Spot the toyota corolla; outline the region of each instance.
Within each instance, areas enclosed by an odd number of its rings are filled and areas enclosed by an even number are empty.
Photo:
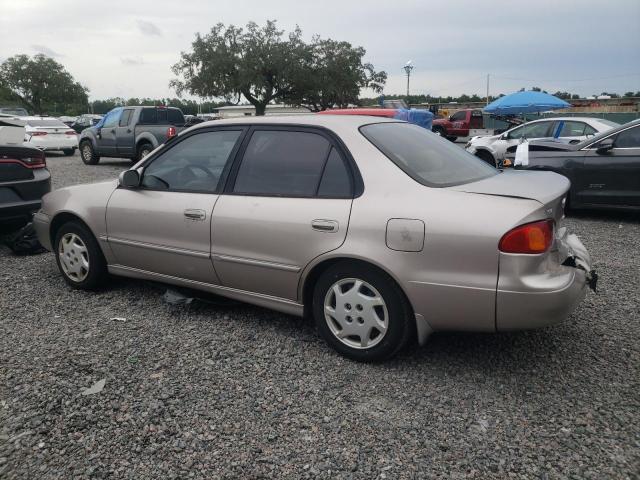
[[[320,333],[330,346],[354,360],[371,361],[389,358],[416,336],[421,345],[434,330],[499,331],[538,328],[565,320],[596,279],[588,253],[577,237],[562,227],[563,208],[569,185],[568,179],[551,172],[510,171],[501,173],[457,146],[420,127],[395,120],[356,116],[311,116],[246,118],[204,123],[188,129],[112,181],[64,188],[46,195],[34,221],[41,243],[53,251],[63,278],[73,288],[94,289],[102,286],[111,274],[163,282],[206,291],[291,314],[312,316]]]

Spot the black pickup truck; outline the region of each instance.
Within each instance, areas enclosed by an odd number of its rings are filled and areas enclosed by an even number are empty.
[[[79,147],[82,160],[85,164],[94,165],[98,163],[101,156],[110,157],[129,158],[134,161],[140,160],[158,146],[184,129],[185,119],[180,109],[171,107],[162,107],[133,106],[129,107],[117,107],[106,114],[97,124],[82,131],[79,140]]]

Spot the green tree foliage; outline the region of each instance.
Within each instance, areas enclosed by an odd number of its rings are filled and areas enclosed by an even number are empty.
[[[384,72],[376,72],[372,64],[363,62],[363,58],[366,52],[363,47],[354,47],[348,42],[325,39],[315,36],[312,41],[304,50],[304,58],[296,72],[296,77],[293,81],[294,90],[286,99],[288,103],[305,106],[313,111],[321,111],[334,106],[343,107],[357,103],[361,89],[368,88],[378,93],[382,91],[388,75]]]
[[[281,30],[277,29],[275,21],[268,21],[263,28],[252,22],[245,29],[231,25],[218,24],[206,35],[197,34],[191,52],[182,52],[180,61],[173,66],[172,70],[178,77],[169,83],[180,95],[186,91],[193,95],[206,98],[217,97],[236,104],[243,97],[256,108],[256,115],[263,115],[268,104],[275,101],[307,106],[313,110],[321,110],[333,105],[343,105],[356,102],[361,88],[369,87],[378,92],[386,80],[385,72],[376,72],[370,64],[363,63],[364,49],[352,47],[349,43],[321,39],[316,36],[310,44],[304,42],[299,27],[287,35]]]
[[[47,112],[74,110],[83,111],[87,104],[87,89],[79,83],[65,70],[64,66],[47,56],[40,54],[31,57],[24,55],[17,55],[9,58],[0,65],[0,86],[5,92],[9,92],[11,96],[34,113],[41,114]]]

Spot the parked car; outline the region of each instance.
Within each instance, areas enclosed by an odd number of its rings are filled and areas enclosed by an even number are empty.
[[[445,118],[437,118],[433,120],[432,131],[438,135],[447,138],[453,142],[459,137],[468,137],[473,130],[484,129],[484,119],[482,110],[476,109],[465,109],[457,112]]]
[[[491,165],[500,166],[504,160],[507,148],[518,144],[523,139],[536,139],[548,137],[562,139],[568,143],[578,143],[587,138],[609,130],[620,125],[610,120],[587,117],[558,117],[535,120],[511,129],[499,135],[474,137],[464,146],[468,152],[477,156]]]
[[[395,108],[359,108],[331,109],[318,112],[319,115],[360,115],[389,118],[406,121],[413,124],[420,126],[431,131],[434,114],[428,110],[424,109]],[[385,101],[386,105],[390,101]]]
[[[80,133],[85,129],[92,126],[96,125],[103,118],[101,115],[93,114],[83,114],[76,118],[75,122],[71,124],[71,128],[78,133]]]
[[[123,158],[129,158],[133,160],[140,160],[168,139],[174,136],[184,128],[185,122],[184,116],[180,109],[171,107],[154,107],[132,106],[115,108],[106,114],[97,124],[82,131],[80,138],[80,150],[82,159],[85,164],[94,165],[98,163],[101,156]]]
[[[1,144],[0,149],[0,225],[10,224],[16,226],[21,226],[30,221],[32,214],[40,209],[42,196],[51,190],[50,174],[47,168],[44,152],[38,149],[22,146]]]
[[[572,184],[567,200],[571,208],[617,207],[636,208],[640,207],[640,120],[636,120],[600,134],[576,144],[569,144],[550,141],[529,141],[528,165],[515,165],[516,170],[542,170],[556,172],[568,178]],[[511,162],[515,161],[516,145],[508,148],[507,157]]]
[[[9,115],[17,117],[25,117],[29,116],[29,114],[27,110],[23,108],[19,107],[0,107],[0,114]]]
[[[559,322],[570,313],[593,278],[589,256],[577,237],[560,227],[562,207],[569,185],[568,179],[550,172],[499,172],[462,149],[416,125],[375,117],[324,115],[237,118],[194,126],[120,175],[119,180],[59,189],[46,196],[34,224],[42,245],[53,251],[64,280],[73,288],[94,289],[104,282],[108,273],[158,281],[203,290],[292,314],[313,316],[324,339],[339,352],[356,360],[382,360],[396,354],[415,333],[423,343],[433,330],[511,330],[538,327]]]
[[[76,132],[59,120],[54,118],[44,117],[23,117],[22,119],[26,122],[24,142],[25,146],[30,146],[45,151],[61,151],[68,156],[73,155],[78,146],[78,141]]]
[[[61,121],[61,122],[70,127],[75,123],[78,117],[72,116],[61,116],[56,118]]]

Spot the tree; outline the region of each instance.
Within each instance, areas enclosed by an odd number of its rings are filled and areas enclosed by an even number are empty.
[[[213,27],[208,35],[203,36],[197,34],[190,53],[182,52],[180,61],[172,67],[174,74],[183,77],[171,81],[170,85],[176,89],[178,95],[185,91],[201,97],[221,97],[228,101],[239,102],[242,95],[255,107],[257,115],[263,115],[268,104],[275,100],[284,98],[292,92],[292,80],[295,76],[295,70],[300,68],[300,61],[303,54],[304,44],[301,38],[301,31],[297,28],[285,38],[284,31],[277,29],[275,21],[268,21],[263,28],[252,22],[248,23],[247,30],[230,25],[226,27],[220,23]]]
[[[47,109],[55,109],[59,106],[62,111],[72,106],[74,110],[86,106],[88,99],[87,94],[88,90],[74,79],[64,66],[54,60],[42,54],[38,54],[32,58],[27,55],[17,55],[9,58],[0,65],[0,86],[9,92],[28,108],[39,114],[43,113]]]
[[[306,106],[312,111],[321,111],[334,106],[343,107],[357,103],[361,89],[368,88],[377,93],[381,93],[387,77],[386,72],[376,72],[372,64],[363,62],[363,58],[366,52],[363,47],[354,47],[348,42],[325,39],[315,36],[311,44],[301,50],[303,61],[295,72],[292,80],[293,92],[284,98],[291,104]]]

